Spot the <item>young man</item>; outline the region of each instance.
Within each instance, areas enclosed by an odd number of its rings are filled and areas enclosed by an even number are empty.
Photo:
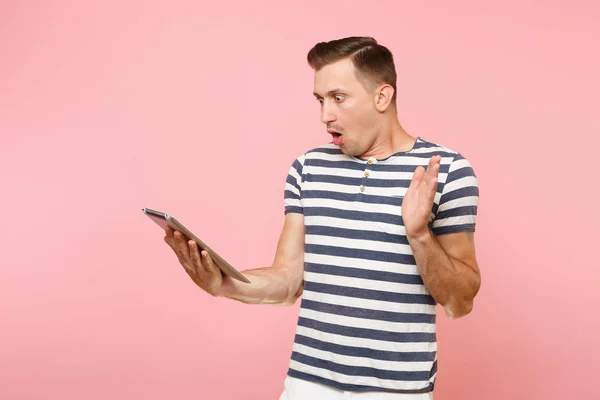
[[[243,271],[253,283],[247,284],[224,277],[205,252],[201,256],[194,242],[187,243],[179,233],[168,229],[165,238],[194,282],[213,296],[221,296],[247,303],[292,304],[302,295],[298,325],[281,400],[350,398],[363,399],[431,399],[437,370],[436,304],[440,304],[449,318],[458,318],[469,314],[480,285],[480,274],[476,259],[473,239],[479,195],[477,179],[470,164],[460,153],[408,134],[398,122],[396,108],[396,74],[392,53],[370,37],[350,37],[316,45],[308,54],[308,62],[314,70],[314,94],[321,106],[321,119],[333,141],[302,154],[291,165],[285,187],[285,221],[272,266]]]

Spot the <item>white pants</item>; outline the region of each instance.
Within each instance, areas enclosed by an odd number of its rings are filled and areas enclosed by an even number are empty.
[[[358,400],[433,400],[433,392],[423,393],[400,393],[378,392],[354,392],[341,390],[320,384],[306,381],[288,376],[286,376],[284,383],[284,388],[279,400],[347,400],[351,399]]]

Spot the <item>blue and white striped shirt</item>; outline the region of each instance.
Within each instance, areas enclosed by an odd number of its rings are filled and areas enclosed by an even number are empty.
[[[286,181],[284,199],[285,213],[303,213],[305,228],[304,289],[288,373],[292,376],[333,386],[345,390],[370,390],[408,392],[432,391],[437,373],[436,303],[424,285],[406,237],[401,214],[402,200],[417,166],[427,167],[430,157],[440,154],[441,162],[437,190],[429,223],[435,235],[475,229],[479,193],[477,179],[469,162],[460,154],[440,145],[418,138],[413,148],[382,160],[351,157],[343,154],[338,147],[331,143],[306,152],[293,162]]]

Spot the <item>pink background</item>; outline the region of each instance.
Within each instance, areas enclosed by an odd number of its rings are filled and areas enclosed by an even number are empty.
[[[351,35],[373,35],[394,52],[399,76],[399,118],[408,132],[459,150],[471,161],[480,179],[481,199],[476,240],[483,281],[473,314],[452,322],[439,313],[440,365],[436,399],[599,399],[596,381],[600,354],[599,281],[597,246],[600,61],[598,48],[600,7],[590,1],[486,2],[455,1],[428,7],[412,2],[302,2],[196,2],[192,1],[59,2],[3,1],[0,11],[0,155],[2,228],[0,247],[0,399],[276,399],[281,390],[293,338],[298,307],[253,306],[209,297],[194,286],[163,241],[161,232],[141,211],[142,206],[172,212],[242,270],[270,265],[283,220],[283,186],[288,167],[299,153],[328,141],[312,91],[312,75],[304,56],[315,42]]]

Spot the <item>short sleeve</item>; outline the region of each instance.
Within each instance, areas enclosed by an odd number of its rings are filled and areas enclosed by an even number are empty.
[[[457,154],[452,161],[449,168],[447,178],[444,185],[440,199],[439,206],[432,224],[432,232],[437,235],[465,231],[475,231],[476,219],[479,201],[479,193],[478,180],[474,171],[468,160],[464,158],[461,154]]]
[[[284,209],[285,214],[291,213],[298,213],[303,214],[302,197],[302,191],[301,187],[302,181],[302,176],[304,164],[304,155],[297,158],[290,167],[288,173],[285,184],[284,195]]]

